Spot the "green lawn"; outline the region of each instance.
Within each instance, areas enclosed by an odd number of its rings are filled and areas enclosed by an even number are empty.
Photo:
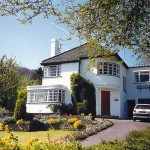
[[[27,142],[29,140],[34,137],[36,137],[41,141],[48,141],[48,133],[51,140],[52,139],[58,139],[67,135],[71,133],[73,131],[69,131],[55,130],[51,130],[49,131],[45,131],[29,132],[13,132],[15,136],[18,136],[19,142],[19,143],[23,143],[22,144]],[[8,136],[9,134],[3,131],[0,131],[0,138]]]

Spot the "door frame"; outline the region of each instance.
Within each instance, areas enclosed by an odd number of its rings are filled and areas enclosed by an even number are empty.
[[[108,91],[102,90],[101,93],[101,115],[106,115],[110,116],[110,91]]]

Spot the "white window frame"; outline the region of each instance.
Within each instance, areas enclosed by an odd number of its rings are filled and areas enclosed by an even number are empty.
[[[120,77],[120,65],[116,63],[109,62],[105,62],[102,64],[102,68],[98,70],[98,75],[109,75],[113,76]]]
[[[134,71],[134,82],[137,83],[143,83],[150,82],[150,70],[141,70],[139,71]],[[147,81],[141,81],[141,75],[147,75],[149,76],[149,80]],[[145,73],[146,74],[144,74],[144,73]]]
[[[28,102],[31,103],[37,103],[46,102],[50,102],[54,103],[54,102],[58,103],[62,103],[64,102],[64,98],[65,90],[61,89],[48,89],[50,90],[44,89],[46,90],[32,90],[28,91]]]
[[[44,69],[44,77],[57,77],[61,76],[61,66],[59,65],[53,65],[49,66],[45,66]]]

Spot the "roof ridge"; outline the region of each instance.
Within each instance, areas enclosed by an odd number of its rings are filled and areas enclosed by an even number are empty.
[[[59,54],[52,57],[46,59],[41,62],[41,63],[49,59],[57,57],[61,55],[69,52],[83,46],[87,44],[88,43],[84,43],[84,44],[77,46],[69,50],[63,52]]]

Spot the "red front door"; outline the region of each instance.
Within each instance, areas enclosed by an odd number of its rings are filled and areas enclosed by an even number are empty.
[[[110,115],[110,91],[101,91],[101,115]]]

